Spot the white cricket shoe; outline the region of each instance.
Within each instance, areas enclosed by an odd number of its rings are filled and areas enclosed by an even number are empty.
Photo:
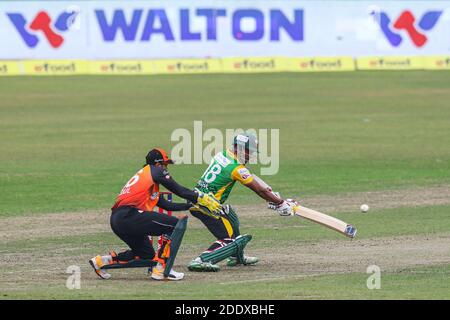
[[[257,257],[245,256],[244,257],[243,265],[251,265],[256,264],[259,260]],[[227,266],[232,267],[239,265],[241,263],[238,263],[237,258],[237,257],[232,256],[227,259]]]
[[[103,261],[101,256],[99,255],[97,255],[97,256],[89,260],[89,262],[92,267],[97,275],[102,279],[106,280],[111,278],[111,274],[108,273],[101,269],[105,264]]]
[[[152,270],[151,278],[155,280],[163,280],[178,281],[183,279],[184,277],[184,273],[178,272],[172,269],[169,275],[166,279],[164,276],[164,268],[162,264],[158,263]]]

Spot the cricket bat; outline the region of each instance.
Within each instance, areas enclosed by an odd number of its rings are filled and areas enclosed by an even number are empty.
[[[345,235],[348,237],[353,238],[356,236],[357,230],[355,227],[329,215],[313,210],[299,205],[294,208],[294,215],[301,217],[320,224]]]
[[[320,224],[331,229],[341,233],[348,237],[353,238],[356,236],[357,230],[355,227],[329,215],[298,205],[294,209],[294,215],[301,217]],[[272,188],[266,183],[262,179],[255,175],[253,175],[255,180],[264,187],[273,192]]]

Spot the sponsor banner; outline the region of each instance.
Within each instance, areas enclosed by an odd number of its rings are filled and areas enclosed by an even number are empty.
[[[425,69],[436,70],[450,70],[450,54],[449,56],[433,57],[424,57],[423,59],[424,63],[424,67]]]
[[[222,67],[220,59],[180,59],[178,60],[154,60],[153,62],[154,72],[158,74],[182,74],[205,73],[219,73],[222,71]]]
[[[356,59],[357,70],[415,70],[424,69],[424,62],[423,57],[400,57],[368,57],[360,58]]]
[[[153,63],[150,61],[131,61],[120,60],[116,61],[93,61],[89,62],[89,74],[123,75],[148,74],[153,74]]]
[[[291,58],[271,57],[229,58],[219,59],[135,60],[112,60],[98,61],[76,60],[50,60],[0,61],[0,75],[75,75],[92,74],[97,75],[101,74],[108,75],[138,75],[169,74],[226,73],[295,72],[316,72],[339,71],[372,70],[450,70],[450,56],[423,57],[399,56],[389,57],[366,57],[355,59],[348,57],[331,57]]]
[[[286,59],[289,71],[302,72],[309,72],[332,71],[351,71],[355,70],[355,65],[354,61],[352,57],[328,57],[324,58],[320,57],[312,58],[290,58]]]
[[[29,60],[23,62],[24,71],[26,75],[46,75],[50,76],[57,75],[74,75],[87,74],[89,73],[88,62],[79,60]]]
[[[0,61],[0,76],[16,75],[20,75],[21,73],[21,66],[20,62],[16,61]]]
[[[269,57],[265,58],[257,57],[251,57],[247,58],[226,58],[222,59],[222,64],[223,72],[229,73],[230,72],[254,73],[265,72],[282,72],[287,71],[286,59],[284,58]]]
[[[435,1],[420,0],[386,1],[344,0],[328,1],[268,0],[218,0],[211,2],[204,0],[146,0],[122,2],[113,0],[97,1],[19,1],[0,1],[0,59],[11,60],[21,59],[44,60],[80,59],[87,60],[142,60],[155,59],[257,57],[271,56],[278,57],[310,57],[347,56],[358,57],[381,56],[450,56],[450,0]]]

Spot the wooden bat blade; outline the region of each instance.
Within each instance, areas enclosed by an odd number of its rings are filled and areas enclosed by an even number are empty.
[[[305,218],[309,220],[323,225],[329,228],[339,232],[347,236],[347,237],[354,238],[356,235],[357,229],[351,225],[348,224],[338,219],[320,212],[298,205],[294,209],[296,215]],[[255,180],[262,186],[273,192],[271,187],[259,177],[253,174]]]
[[[318,223],[343,234],[348,237],[353,238],[356,236],[357,230],[356,228],[338,219],[320,212],[319,212],[299,205],[295,207],[295,215],[302,217],[314,222]]]

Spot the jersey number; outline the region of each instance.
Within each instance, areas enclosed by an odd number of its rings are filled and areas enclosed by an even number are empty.
[[[213,182],[216,178],[221,172],[222,171],[222,167],[218,164],[213,164],[215,165],[210,166],[205,173],[203,178],[205,182],[209,183]]]
[[[139,174],[140,174],[144,171],[141,169],[136,175],[131,178],[123,188],[120,193],[120,195],[126,194],[129,193],[131,186],[135,185],[139,180]]]

